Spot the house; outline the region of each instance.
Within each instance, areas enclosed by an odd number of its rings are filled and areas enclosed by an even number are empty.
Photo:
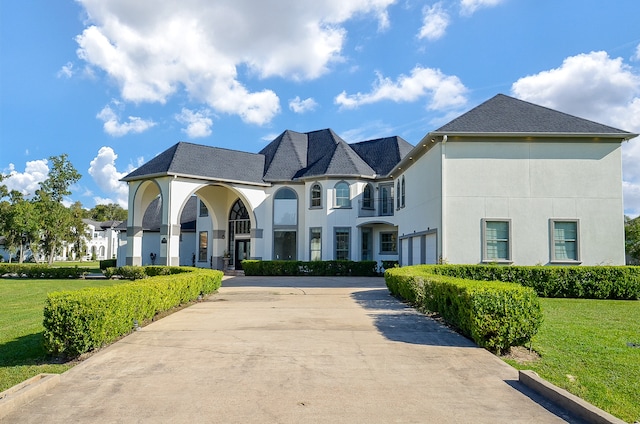
[[[242,259],[324,260],[340,259],[385,261],[397,260],[403,265],[445,261],[450,263],[561,264],[624,264],[624,241],[621,162],[621,143],[637,135],[502,95],[498,95],[425,136],[415,147],[397,136],[348,144],[329,129],[303,133],[286,130],[257,154],[179,142],[122,179],[129,184],[129,216],[118,264],[138,265],[151,263],[150,252],[157,252],[156,263],[173,265],[191,264],[222,269],[227,256],[231,267],[240,268]],[[160,217],[155,236],[145,227],[144,216],[152,203]],[[187,204],[197,211],[191,237],[183,226],[186,220],[182,219]]]

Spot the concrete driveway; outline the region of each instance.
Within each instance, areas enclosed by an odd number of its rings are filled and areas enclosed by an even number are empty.
[[[141,329],[103,350],[62,375],[61,381],[44,395],[4,417],[5,423],[387,423],[542,423],[577,422],[573,418],[519,384],[516,371],[491,354],[391,297],[382,278],[315,278],[235,277],[225,279],[219,292],[198,303]]]

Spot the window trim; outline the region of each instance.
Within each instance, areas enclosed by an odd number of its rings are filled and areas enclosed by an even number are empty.
[[[333,204],[334,209],[349,209],[352,207],[351,192],[351,185],[346,181],[343,180],[338,182],[334,185],[334,206]],[[338,205],[338,186],[343,184],[346,185],[348,194],[347,195],[348,205]],[[340,197],[341,200],[344,197]]]
[[[512,224],[512,220],[509,218],[482,218],[482,263],[498,263],[509,264],[513,263],[512,248],[513,241]],[[487,224],[491,222],[498,222],[507,223],[508,237],[506,241],[507,245],[507,259],[497,258],[489,258],[488,253]]]
[[[333,231],[334,237],[334,260],[341,260],[338,257],[338,232],[346,232],[348,236],[348,240],[346,252],[347,252],[347,256],[345,260],[351,260],[351,240],[352,242],[351,235],[351,227],[334,227]]]
[[[400,180],[399,178],[397,181],[396,193],[397,191],[396,202],[396,210],[399,210],[400,208],[400,195],[401,191]]]
[[[379,254],[382,255],[397,255],[398,253],[398,235],[397,231],[383,231],[379,233]],[[395,240],[391,242],[395,244],[395,250],[387,250],[383,249],[383,236],[384,236],[387,235],[395,236]]]
[[[550,263],[555,264],[581,264],[582,262],[581,257],[580,238],[580,220],[576,218],[551,218],[549,221],[549,236],[550,258]],[[576,229],[575,250],[576,258],[574,259],[556,259],[555,236],[555,223],[576,223]]]
[[[405,206],[405,177],[403,174],[402,178],[401,189],[401,208],[404,208]]]
[[[319,182],[315,182],[311,185],[309,193],[310,198],[309,209],[322,209],[323,205],[322,204],[322,190],[323,192],[322,186]],[[318,195],[318,199],[314,198],[314,187],[318,187],[319,190]],[[318,205],[314,205],[314,200],[317,200],[319,204]]]

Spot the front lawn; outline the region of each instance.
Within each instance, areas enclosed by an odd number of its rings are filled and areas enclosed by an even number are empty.
[[[0,279],[0,392],[40,373],[62,373],[71,366],[57,363],[47,355],[43,346],[43,310],[47,293],[55,291],[72,290],[88,287],[110,285],[117,284],[118,280],[58,280],[36,279]]]
[[[628,422],[640,421],[640,301],[628,301],[572,299],[545,299],[541,300],[544,317],[542,327],[532,341],[532,348],[542,356],[538,361],[521,364],[507,359],[510,364],[519,369],[531,369],[547,380],[586,400],[592,404]]]

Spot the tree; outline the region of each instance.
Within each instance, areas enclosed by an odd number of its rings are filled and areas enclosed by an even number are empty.
[[[35,204],[41,218],[41,246],[51,265],[56,252],[60,250],[65,243],[73,243],[75,238],[75,231],[84,232],[84,224],[81,220],[76,219],[71,211],[62,204],[64,197],[71,194],[70,187],[82,177],[69,161],[67,153],[49,158],[52,165],[46,180],[40,183],[40,189],[36,191]]]
[[[633,219],[625,216],[625,251],[627,255],[631,260],[632,263],[636,264],[640,263],[640,216]]]
[[[116,204],[110,203],[112,204],[105,204],[97,205],[93,208],[89,210],[89,218],[96,221],[100,222],[107,221],[127,221],[127,211],[120,206]]]

